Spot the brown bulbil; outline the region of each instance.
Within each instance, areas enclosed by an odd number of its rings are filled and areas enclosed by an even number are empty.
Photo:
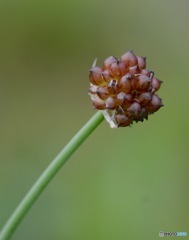
[[[146,58],[144,57],[137,56],[138,64],[138,68],[141,70],[145,68],[146,66]]]
[[[94,108],[102,110],[105,117],[112,127],[124,127],[128,126],[134,122],[142,121],[149,118],[147,117],[158,110],[163,106],[162,101],[156,94],[161,86],[162,81],[154,77],[154,73],[146,68],[146,58],[135,55],[132,50],[122,55],[121,59],[118,59],[112,56],[104,60],[103,68],[97,67],[93,67],[89,72],[90,83],[89,93],[93,102]]]
[[[129,116],[132,117],[138,117],[140,115],[141,109],[141,105],[137,102],[133,102],[127,110]]]
[[[120,90],[125,92],[129,92],[131,89],[131,75],[129,74],[127,74],[123,76],[120,80]]]
[[[132,50],[130,51],[129,51],[122,55],[121,58],[122,61],[125,62],[126,66],[133,67],[131,66],[136,66],[138,63],[137,57],[135,55]]]
[[[130,125],[132,121],[132,118],[128,117],[127,115],[121,114],[117,114],[115,117],[115,119],[118,125],[118,127],[125,127]]]
[[[137,99],[141,105],[145,105],[150,102],[152,98],[152,94],[149,92],[143,92],[145,93],[141,93],[137,98]]]
[[[159,108],[163,106],[162,101],[156,94],[154,96],[153,94],[152,100],[147,104],[146,109],[149,111],[147,112],[153,113],[157,111],[158,109],[159,111]]]
[[[101,110],[105,109],[106,106],[104,101],[97,96],[95,96],[95,98],[93,100],[93,104],[94,108]]]
[[[115,56],[111,56],[107,58],[106,58],[104,62],[104,68],[106,69],[110,69],[111,65],[115,62],[117,62],[117,58],[113,57]]]
[[[152,81],[152,88],[156,90],[154,91],[158,91],[161,85],[162,81],[156,78],[153,78]]]
[[[111,74],[115,77],[119,77],[125,74],[126,72],[126,66],[124,62],[117,60],[119,61],[117,61],[113,63],[112,64],[110,70]]]
[[[117,94],[117,104],[121,106],[126,98],[126,95],[128,95],[124,92],[119,92],[121,93]]]
[[[109,93],[107,87],[99,87],[96,91],[96,93],[100,99],[104,100],[108,98],[107,97],[109,96]]]
[[[148,119],[148,113],[145,107],[144,106],[141,110],[140,114],[136,117],[135,116],[135,120],[136,122],[141,121],[143,122],[144,119]]]
[[[105,83],[105,82],[102,76],[102,68],[98,67],[94,67],[90,70],[89,71],[89,76],[90,82],[94,85],[101,85]]]
[[[112,76],[109,70],[107,69],[105,69],[101,74],[103,79],[105,82],[109,82],[112,78]]]
[[[148,86],[149,87],[151,80],[150,82],[150,78],[144,75],[140,75],[139,77],[138,75],[138,80],[136,88],[138,91],[143,91],[147,90]]]
[[[106,109],[114,109],[116,106],[116,99],[112,97],[109,97],[107,98],[105,104],[106,102]]]
[[[132,94],[128,93],[120,92],[117,96],[117,104],[119,104],[125,112],[125,109],[127,112],[127,108],[131,105],[133,99],[132,98]]]

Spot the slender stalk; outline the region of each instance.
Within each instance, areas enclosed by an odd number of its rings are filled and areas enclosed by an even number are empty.
[[[81,129],[71,140],[50,164],[35,183],[23,199],[5,224],[1,231],[0,236],[0,240],[8,240],[16,229],[19,224],[26,214],[31,207],[51,180],[64,164],[69,158],[84,141],[103,120],[104,118],[101,112],[99,110]]]

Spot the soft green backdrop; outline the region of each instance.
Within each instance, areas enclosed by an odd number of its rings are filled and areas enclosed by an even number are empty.
[[[189,113],[188,109],[189,73],[189,33],[188,29],[189,17],[189,1],[185,0],[145,0],[141,1],[111,0],[72,1],[64,0],[45,1],[39,0],[0,0],[0,170],[0,228],[36,179],[52,159],[77,131],[94,113],[87,91],[89,85],[88,70],[96,56],[100,65],[107,56],[114,55],[118,57],[132,48],[138,55],[147,56],[148,68],[153,69],[157,77],[164,81],[159,94],[163,99],[165,107],[143,123],[135,124],[131,127],[111,130],[105,121],[90,137],[72,157],[50,184],[18,228],[12,239],[43,240],[61,239],[70,240],[113,240],[136,239],[154,240],[159,239],[159,231],[185,231],[189,233],[189,192],[188,188],[189,174]]]

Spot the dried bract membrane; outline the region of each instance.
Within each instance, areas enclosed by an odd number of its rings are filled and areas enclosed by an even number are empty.
[[[132,51],[128,51],[118,59],[113,56],[106,58],[102,67],[95,66],[95,63],[89,71],[89,77],[90,83],[89,94],[92,100],[94,108],[102,111],[111,128],[125,127],[130,125],[134,122],[143,121],[144,119],[148,119],[148,116],[159,110],[163,105],[161,100],[156,93],[160,88],[162,81],[154,77],[154,72],[146,69],[146,58],[144,57],[136,56]]]

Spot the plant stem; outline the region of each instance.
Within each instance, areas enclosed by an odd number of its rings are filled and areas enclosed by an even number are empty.
[[[104,118],[101,112],[99,110],[80,130],[62,150],[41,175],[17,207],[13,213],[5,224],[1,231],[0,236],[0,240],[8,240],[11,236],[17,227],[28,211],[51,180],[64,164],[69,158],[84,141],[103,120]]]

